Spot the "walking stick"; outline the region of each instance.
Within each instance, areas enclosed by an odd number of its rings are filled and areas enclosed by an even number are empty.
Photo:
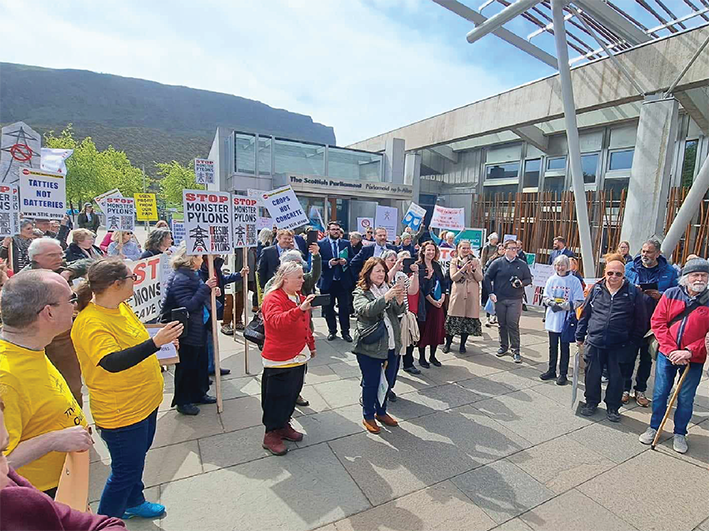
[[[689,371],[690,366],[689,363],[685,367],[685,369],[673,394],[667,407],[666,412],[658,429],[654,439],[651,445],[651,449],[655,449],[658,441],[661,435],[665,424],[670,414],[673,405],[676,399],[686,377]]]

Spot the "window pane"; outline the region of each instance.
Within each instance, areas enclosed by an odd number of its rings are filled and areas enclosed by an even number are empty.
[[[581,159],[582,171],[583,171],[584,183],[595,183],[596,181],[599,154],[588,154],[586,155],[582,155]]]
[[[258,160],[258,166],[259,174],[270,175],[271,171],[271,138],[265,137],[259,137]]]
[[[547,170],[559,170],[564,171],[566,168],[566,156],[562,157],[549,158],[547,161]]]
[[[518,191],[518,187],[515,183],[514,185],[490,186],[484,186],[484,193],[485,199],[493,199],[496,194],[504,194],[506,200],[509,193],[516,194]]]
[[[631,169],[633,159],[634,149],[628,149],[630,150],[615,151],[610,154],[609,170],[627,170]]]
[[[328,147],[328,177],[358,180],[376,181],[380,181],[382,158],[381,154],[370,153],[355,151],[333,147]]]
[[[613,193],[613,198],[619,199],[623,190],[627,190],[629,185],[629,178],[625,178],[623,179],[606,179],[604,185],[604,189]]]
[[[487,179],[517,178],[519,170],[520,162],[511,162],[513,163],[496,164],[488,165],[486,168],[486,173]]]
[[[692,185],[696,163],[697,155],[698,140],[692,140],[690,141],[686,141],[684,158],[683,162],[682,171],[681,186],[688,187]]]
[[[561,193],[564,189],[565,176],[557,176],[553,177],[545,176],[543,183],[543,190],[548,191]]]
[[[525,163],[524,180],[523,185],[525,188],[534,187],[538,187],[541,168],[541,159],[534,159],[532,160],[527,160]]]
[[[325,146],[310,144],[278,139],[276,139],[274,144],[275,154],[275,173],[282,174],[290,173],[322,176],[324,173],[324,154]]]
[[[255,135],[236,133],[236,154],[237,172],[253,175],[255,170],[254,166],[255,162]]]

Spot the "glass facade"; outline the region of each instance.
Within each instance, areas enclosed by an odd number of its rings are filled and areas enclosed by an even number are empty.
[[[610,153],[609,164],[608,171],[620,170],[630,170],[632,166],[633,157],[634,153],[634,149],[628,149],[624,150],[614,151]]]
[[[534,188],[538,187],[539,183],[540,176],[541,170],[541,159],[533,159],[525,161],[524,178],[524,182],[523,184],[524,188]]]
[[[240,133],[236,133],[235,138],[235,167],[237,172],[250,175],[254,175],[255,171],[255,136]]]
[[[581,162],[584,180],[584,183],[589,184],[594,184],[596,181],[599,157],[599,154],[595,153],[593,154],[586,154],[581,156]]]
[[[334,147],[328,147],[328,169],[327,176],[335,178],[350,179],[372,181],[379,181],[381,178],[381,164],[382,156],[379,154],[357,151]]]
[[[565,156],[561,157],[556,157],[547,159],[547,171],[552,170],[565,171],[566,167],[566,157]]]
[[[486,175],[487,179],[516,179],[518,175],[520,163],[518,162],[513,162],[498,164],[490,164],[486,166]]]

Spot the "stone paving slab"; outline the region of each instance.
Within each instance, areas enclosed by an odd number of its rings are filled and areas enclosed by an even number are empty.
[[[270,453],[261,447],[264,435],[264,429],[262,425],[233,432],[206,437],[199,440],[199,446],[205,472],[245,463],[270,456]],[[287,443],[289,447],[294,448],[295,444]]]
[[[672,449],[673,438],[668,437],[665,442],[657,446],[657,450],[672,456],[696,465],[705,469],[709,467],[709,422],[704,422],[700,424],[690,427],[686,438],[689,449],[686,454],[679,454]]]
[[[494,531],[534,531],[524,521],[517,517],[502,524],[494,528]]]

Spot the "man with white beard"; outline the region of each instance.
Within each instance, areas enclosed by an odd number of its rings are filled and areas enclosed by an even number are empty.
[[[651,320],[651,326],[659,345],[655,374],[655,381],[652,406],[652,416],[650,426],[640,437],[640,442],[644,444],[652,444],[666,411],[668,398],[678,372],[689,371],[678,394],[676,410],[674,416],[674,432],[673,449],[679,453],[686,453],[688,449],[686,440],[687,426],[692,416],[696,390],[701,379],[703,366],[707,357],[706,337],[709,330],[709,261],[700,258],[689,261],[684,267],[678,286],[666,290],[660,299]]]

